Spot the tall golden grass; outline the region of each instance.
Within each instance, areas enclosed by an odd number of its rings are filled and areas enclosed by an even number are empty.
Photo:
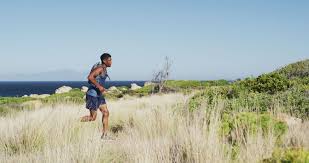
[[[103,162],[258,162],[266,158],[270,158],[275,147],[276,139],[274,134],[264,135],[260,132],[245,135],[246,142],[238,147],[236,155],[235,148],[219,133],[221,124],[220,113],[225,104],[219,101],[212,112],[205,114],[205,105],[193,113],[189,113],[187,108],[188,96],[180,94],[168,94],[166,95],[153,95],[149,97],[137,98],[132,98],[116,101],[108,102],[110,113],[110,132],[116,139],[112,141],[100,140],[102,127],[100,113],[96,121],[85,123],[79,121],[81,116],[88,114],[88,110],[84,109],[84,105],[65,104],[61,104],[54,106],[42,106],[42,108],[30,111],[23,111],[15,115],[0,118],[0,162]],[[308,130],[309,126],[307,122],[300,125],[289,128],[283,139],[284,139],[282,146],[300,146],[305,148],[309,148]]]

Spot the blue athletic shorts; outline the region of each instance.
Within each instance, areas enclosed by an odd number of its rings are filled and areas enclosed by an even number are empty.
[[[96,111],[99,107],[101,105],[106,104],[106,101],[104,97],[102,96],[96,97],[86,94],[86,108],[90,110]]]

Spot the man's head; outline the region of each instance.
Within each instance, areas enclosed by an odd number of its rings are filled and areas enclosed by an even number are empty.
[[[103,64],[104,63],[107,67],[111,67],[112,63],[112,59],[110,54],[108,53],[103,53],[100,57],[100,58]]]

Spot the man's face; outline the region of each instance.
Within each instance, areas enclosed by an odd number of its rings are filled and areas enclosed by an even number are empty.
[[[105,58],[104,62],[107,67],[111,67],[112,63],[112,58],[111,57],[106,59]]]

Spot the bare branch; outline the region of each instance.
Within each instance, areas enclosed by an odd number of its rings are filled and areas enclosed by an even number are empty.
[[[163,89],[168,79],[169,79],[171,66],[172,66],[172,62],[170,58],[166,56],[164,62],[163,67],[158,70],[159,71],[154,72],[152,81],[156,83],[159,87],[159,92],[162,92]]]

